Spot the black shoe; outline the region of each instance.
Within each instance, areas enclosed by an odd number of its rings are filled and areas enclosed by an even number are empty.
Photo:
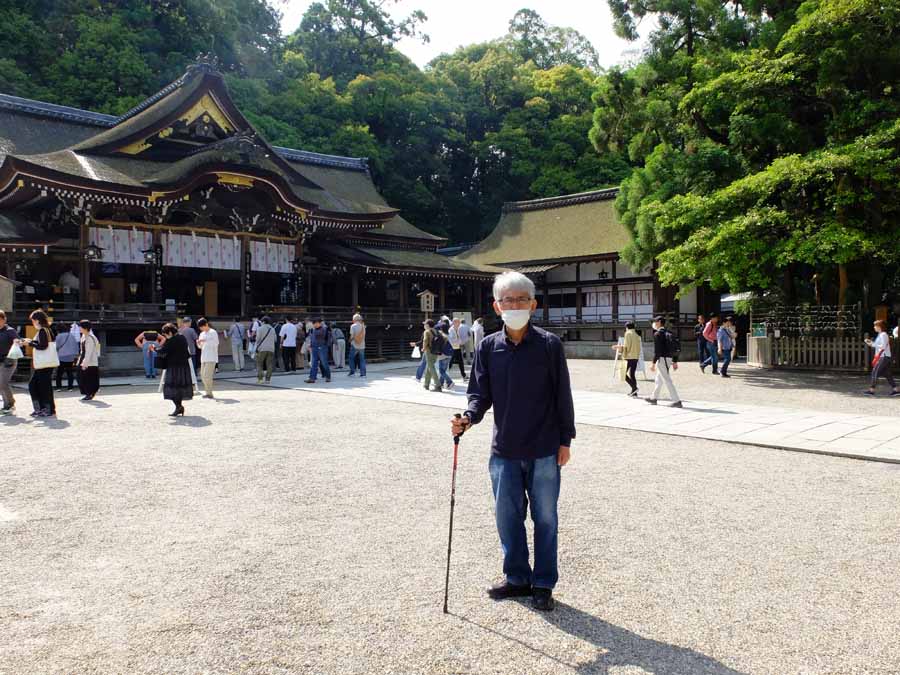
[[[713,370],[712,373],[714,375],[719,375],[719,371],[717,370]]]
[[[537,610],[544,611],[553,611],[555,607],[555,602],[552,595],[552,590],[550,589],[535,587],[533,593],[533,605]]]
[[[532,596],[532,587],[530,584],[522,585],[514,585],[504,581],[492,585],[487,591],[487,595],[492,599],[497,600],[502,600],[511,598]]]
[[[900,396],[900,390],[894,390],[888,395],[892,397]]]
[[[705,365],[700,365],[701,372],[704,374],[705,374]]]
[[[88,401],[92,399],[89,396],[85,395],[79,400],[84,401]]]
[[[670,405],[670,407],[675,408],[683,408],[683,405],[681,401],[676,401]]]
[[[183,407],[179,406],[168,416],[172,416],[171,417],[183,416],[185,412],[185,410]]]
[[[726,373],[723,372],[721,375],[724,378],[730,378],[731,376]]]
[[[657,400],[652,398],[646,398],[645,401],[652,405],[657,405]]]
[[[628,394],[629,397],[637,398],[639,397],[639,393],[637,389],[635,389]]]

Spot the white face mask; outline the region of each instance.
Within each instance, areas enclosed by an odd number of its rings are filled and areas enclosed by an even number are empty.
[[[530,318],[531,310],[527,309],[519,309],[515,310],[502,310],[501,317],[505,325],[514,330],[518,330],[524,328],[527,324]]]

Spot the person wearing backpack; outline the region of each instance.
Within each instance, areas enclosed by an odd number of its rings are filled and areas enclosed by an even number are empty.
[[[666,321],[664,316],[659,316],[654,319],[653,326],[654,332],[654,356],[650,371],[656,371],[655,387],[652,396],[644,400],[652,405],[656,405],[664,383],[667,387],[672,401],[671,407],[682,408],[682,403],[672,380],[671,372],[678,369],[678,354],[680,350],[680,343],[677,337],[667,329],[665,325]]]

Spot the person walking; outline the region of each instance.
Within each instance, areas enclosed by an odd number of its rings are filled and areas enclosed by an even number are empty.
[[[626,367],[625,374],[625,381],[632,388],[628,396],[638,398],[638,387],[636,377],[636,370],[637,364],[640,358],[641,348],[641,339],[635,329],[635,321],[630,321],[625,324],[626,329],[622,345],[614,345],[614,349],[620,353],[620,357],[625,360]]]
[[[256,334],[261,324],[259,320],[254,316],[251,321],[250,326],[247,332],[248,347],[247,352],[249,358],[255,361],[256,359]]]
[[[264,316],[260,325],[256,333],[256,338],[255,342],[256,348],[257,378],[257,383],[263,383],[264,380],[266,384],[271,382],[274,364],[274,356],[276,340],[276,333],[269,316]]]
[[[719,374],[718,367],[718,350],[717,348],[718,324],[719,319],[717,314],[711,314],[709,319],[704,327],[703,333],[703,337],[706,343],[706,350],[707,356],[701,363],[701,371],[705,373],[705,368],[710,365],[712,366],[712,372],[715,376]]]
[[[156,366],[155,362],[156,354],[155,350],[150,347],[156,343],[152,339],[147,341],[144,330],[135,337],[134,342],[137,347],[142,351],[143,366],[145,371],[145,379],[156,379]]]
[[[198,347],[201,353],[201,366],[200,375],[204,388],[203,398],[212,399],[213,395],[214,377],[219,357],[219,337],[217,331],[213,329],[204,317],[197,321],[200,332],[198,339]]]
[[[181,322],[181,326],[179,332],[186,340],[193,367],[195,373],[199,373],[199,352],[196,345],[197,338],[199,337],[198,331],[192,326],[192,319],[189,317],[184,317]]]
[[[360,378],[366,378],[366,359],[365,355],[366,343],[366,327],[361,314],[355,313],[353,316],[353,322],[349,330],[350,340],[349,369],[348,376],[353,376],[358,368],[360,374]]]
[[[100,342],[92,332],[92,323],[87,320],[81,320],[79,324],[80,331],[79,354],[77,358],[79,389],[82,395],[82,401],[92,401],[100,388],[99,362],[100,350]]]
[[[493,408],[494,429],[489,469],[495,506],[496,525],[503,553],[503,581],[492,586],[486,593],[494,600],[531,596],[534,608],[544,611],[554,610],[553,590],[558,581],[558,502],[561,484],[561,469],[570,461],[572,440],[576,437],[573,401],[565,353],[559,337],[532,325],[530,319],[537,306],[533,282],[520,272],[506,272],[496,277],[493,288],[494,310],[503,318],[504,328],[483,340],[479,346],[467,391],[468,405],[463,417],[451,419],[451,432],[460,436],[472,425],[481,422],[488,410]],[[534,565],[530,565],[525,519],[529,505],[534,528]]]
[[[18,365],[18,356],[21,351],[18,345],[18,335],[16,330],[7,324],[7,318],[5,312],[0,309],[0,398],[2,398],[2,407],[0,407],[0,415],[12,415],[15,410],[15,399],[10,383]]]
[[[233,322],[230,327],[226,329],[225,334],[230,340],[234,371],[242,371],[245,365],[244,352],[244,342],[246,338],[246,329],[240,321],[240,317],[234,317]]]
[[[732,355],[734,347],[733,318],[729,316],[726,317],[723,325],[717,329],[717,335],[718,355],[722,358],[722,362],[720,371],[723,378],[731,378],[727,371],[732,359]]]
[[[464,363],[470,363],[471,361],[470,339],[471,335],[471,331],[470,327],[467,323],[465,318],[461,318],[458,331],[461,347],[462,358]]]
[[[334,344],[332,350],[332,356],[336,371],[337,370],[341,370],[345,367],[346,351],[346,339],[342,330],[335,324],[332,331]]]
[[[437,355],[437,359],[436,363],[438,371],[440,385],[444,388],[452,388],[455,384],[448,374],[448,370],[453,354],[453,349],[449,340],[449,334],[450,325],[449,321],[445,324],[443,320],[434,327],[435,337],[432,344],[434,349],[437,344],[440,344],[441,353]]]
[[[703,335],[706,321],[703,314],[699,314],[697,317],[697,322],[693,328],[697,350],[698,364],[703,372],[704,366],[704,362],[708,356],[707,343],[705,338]]]
[[[886,320],[876,320],[873,326],[877,336],[874,341],[867,338],[864,342],[874,350],[873,366],[870,381],[870,387],[864,391],[864,395],[875,396],[878,377],[884,377],[891,389],[890,396],[900,396],[900,391],[892,374],[892,352]]]
[[[67,383],[67,391],[72,391],[74,387],[75,375],[75,364],[79,355],[80,335],[80,331],[75,332],[71,331],[61,331],[55,338],[57,353],[60,363],[56,370],[56,391],[62,391],[62,382],[63,374],[66,373]]]
[[[281,340],[281,346],[283,365],[286,372],[296,372],[296,360],[297,340],[298,334],[297,327],[291,317],[287,317],[284,322],[279,332],[279,336]]]
[[[34,349],[32,360],[33,371],[29,384],[29,391],[33,405],[32,417],[52,417],[56,415],[56,408],[53,393],[52,381],[53,369],[59,365],[58,360],[52,352],[55,348],[54,338],[47,314],[41,310],[36,310],[30,314],[29,318],[37,332],[34,338],[24,341]],[[48,352],[52,343],[54,349]],[[47,356],[39,355],[40,351]]]
[[[319,368],[322,368],[326,383],[331,381],[331,374],[328,362],[329,338],[330,340],[329,332],[320,317],[313,320],[313,330],[309,333],[310,345],[310,351],[312,358],[310,373],[306,383],[316,383]]]
[[[191,359],[186,337],[173,323],[167,323],[162,327],[160,337],[160,344],[153,347],[164,371],[162,386],[164,399],[172,401],[175,407],[169,417],[183,416],[185,411],[183,401],[193,399],[194,386],[191,368]]]
[[[473,354],[477,354],[478,348],[481,342],[484,338],[484,332],[483,319],[480,317],[474,320],[472,328],[472,334],[474,346]]]
[[[462,324],[460,318],[454,318],[448,330],[448,339],[452,349],[449,366],[451,369],[454,364],[458,364],[460,373],[464,382],[468,380],[465,370],[463,359],[463,337],[460,329]]]
[[[658,399],[664,383],[667,387],[672,401],[671,407],[682,408],[682,403],[672,380],[671,373],[678,369],[677,343],[675,337],[665,326],[665,317],[659,316],[654,319],[652,327],[654,331],[654,356],[650,371],[656,371],[655,387],[652,396],[644,400],[653,405],[657,405]]]
[[[434,380],[434,391],[440,392],[442,389],[441,384],[441,380],[436,367],[438,357],[442,354],[443,342],[440,332],[436,329],[434,320],[428,318],[423,324],[422,348],[426,361],[426,365],[423,377],[425,391],[431,390],[431,381]]]

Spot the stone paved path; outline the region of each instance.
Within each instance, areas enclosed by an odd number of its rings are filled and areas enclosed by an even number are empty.
[[[673,409],[663,400],[657,407],[619,394],[574,390],[576,421],[583,424],[706,439],[711,439],[790,450],[888,462],[900,463],[900,418],[859,414],[826,413],[805,409],[790,409],[686,399],[683,409]],[[351,378],[344,372],[336,372],[331,383],[305,384],[306,374],[282,375],[272,380],[272,387],[293,389],[313,389],[325,393],[421,404],[459,410],[465,408],[465,389],[458,384],[453,391],[427,392],[413,380],[411,368],[400,369],[396,366],[371,370],[368,379]],[[242,384],[257,385],[254,377],[233,380]]]

